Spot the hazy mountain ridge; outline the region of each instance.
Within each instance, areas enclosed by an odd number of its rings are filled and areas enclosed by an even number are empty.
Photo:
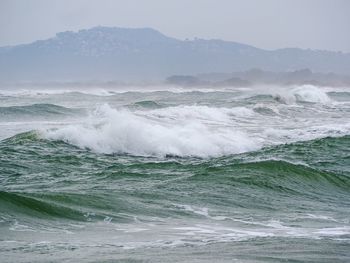
[[[333,72],[343,74],[350,74],[350,54],[346,53],[315,50],[305,50],[294,48],[281,49],[269,51],[238,43],[219,40],[209,40],[197,39],[184,41],[166,36],[151,28],[132,29],[122,28],[96,27],[91,29],[74,32],[65,32],[59,33],[53,38],[37,41],[29,44],[0,48],[0,81],[57,81],[122,80],[138,81],[147,80],[159,80],[171,75],[195,75],[200,73],[245,71],[254,68],[260,68],[267,71],[292,71],[304,68],[308,68],[316,72]]]
[[[283,72],[264,71],[260,69],[252,69],[247,71],[227,73],[211,73],[199,74],[194,76],[188,75],[174,75],[167,78],[166,83],[168,84],[186,86],[226,86],[245,87],[259,84],[274,85],[281,85],[285,86],[292,85],[303,85],[308,84],[320,86],[350,86],[350,76],[343,75],[332,73],[317,73],[313,72],[309,69],[304,69],[295,71]]]

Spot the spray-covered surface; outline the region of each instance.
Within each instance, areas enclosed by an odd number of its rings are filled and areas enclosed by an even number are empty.
[[[2,89],[0,93],[0,256],[2,262],[263,262],[348,262],[350,258],[350,93],[347,88],[323,88],[312,86],[294,87],[258,87],[246,89],[190,89],[171,87],[131,87],[115,89]]]

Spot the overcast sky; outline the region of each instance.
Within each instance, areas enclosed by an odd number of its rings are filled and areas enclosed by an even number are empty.
[[[249,44],[260,48],[271,49],[287,47],[296,47],[350,52],[350,0],[123,0],[0,0],[0,46],[11,45],[31,42],[35,40],[48,38],[54,36],[56,32],[84,29],[99,25],[106,26],[131,27],[151,27],[158,30],[167,35],[181,39],[198,37],[207,39],[216,38]]]

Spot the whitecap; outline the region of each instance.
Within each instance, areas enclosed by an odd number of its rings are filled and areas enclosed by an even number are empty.
[[[107,105],[103,105],[96,110],[83,124],[80,123],[55,129],[44,130],[42,133],[47,139],[62,140],[82,148],[86,148],[96,152],[109,154],[116,153],[123,153],[141,156],[164,156],[168,155],[181,156],[212,157],[240,153],[257,149],[260,147],[259,142],[241,131],[230,128],[220,127],[215,127],[215,129],[208,124],[200,120],[198,114],[204,114],[206,119],[211,118],[223,119],[228,118],[224,113],[215,112],[193,113],[193,111],[179,108],[166,111],[157,111],[162,115],[149,114],[155,118],[152,118],[134,113],[124,109],[114,109]],[[166,116],[176,116],[174,120],[170,123],[163,118]],[[194,113],[193,118],[187,116]]]

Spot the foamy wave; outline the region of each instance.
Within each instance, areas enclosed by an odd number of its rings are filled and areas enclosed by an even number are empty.
[[[311,85],[305,85],[297,87],[296,87],[290,90],[283,89],[273,93],[274,98],[277,100],[287,104],[292,104],[298,102],[304,102],[319,103],[326,104],[331,102],[331,100],[325,91],[315,86]]]
[[[253,110],[245,107],[223,108],[217,108],[205,106],[194,105],[192,106],[179,106],[171,107],[160,109],[156,109],[148,111],[140,111],[137,113],[152,117],[165,119],[172,120],[183,120],[181,121],[189,120],[193,121],[195,120],[199,120],[207,122],[215,122],[219,123],[223,122],[226,123],[236,117],[251,117],[256,114]]]
[[[118,110],[105,105],[94,112],[84,124],[79,124],[71,125],[53,130],[46,130],[43,133],[46,138],[57,140],[62,140],[82,148],[87,148],[99,153],[125,153],[133,155],[152,156],[164,156],[168,155],[183,156],[212,157],[245,152],[258,149],[260,146],[258,141],[248,137],[246,134],[228,127],[213,127],[206,123],[196,116],[188,119],[186,114],[193,114],[191,110],[176,109],[160,110],[159,116],[153,111],[150,117],[125,110]],[[204,114],[203,116],[225,120],[229,115],[214,109],[209,115],[210,109],[203,111],[194,112],[194,114]],[[174,113],[183,116],[171,122],[163,117],[166,115],[170,116]]]
[[[322,90],[321,89],[311,85],[303,85],[305,86],[298,87],[292,90],[293,95],[295,96],[297,100],[301,101],[319,103],[329,103],[331,100],[328,96],[326,92]]]

